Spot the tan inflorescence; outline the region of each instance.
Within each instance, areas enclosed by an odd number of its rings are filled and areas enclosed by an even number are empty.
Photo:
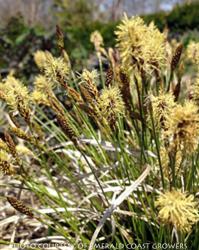
[[[148,73],[152,73],[154,69],[161,69],[166,63],[166,55],[165,53],[166,39],[165,35],[158,30],[152,22],[148,27],[144,22],[143,19],[139,17],[135,17],[129,18],[125,15],[121,23],[118,27],[116,32],[118,44],[119,49],[123,67],[131,71],[134,69],[141,69]]]
[[[167,119],[166,126],[168,128],[164,135],[166,136],[171,143],[173,149],[180,150],[187,153],[187,154],[191,153],[195,151],[198,145],[199,141],[199,124],[198,107],[191,101],[186,101],[184,105],[177,105],[173,109],[169,117],[169,119]]]
[[[192,87],[192,93],[193,99],[197,106],[199,107],[199,73],[198,73],[193,86]]]
[[[50,52],[46,51],[45,52],[41,51],[37,51],[34,55],[34,58],[37,65],[41,70],[44,74],[48,81],[53,82],[50,84],[56,83],[60,81],[66,80],[69,74],[69,70],[70,66],[69,65],[62,57],[57,57],[59,58],[53,57],[53,56]]]
[[[170,93],[161,93],[157,96],[155,96],[151,95],[150,101],[151,101],[152,108],[155,125],[158,128],[162,128],[166,129],[166,125],[167,127],[169,124],[170,115],[173,109],[176,105],[174,101],[174,96]]]
[[[197,207],[197,203],[198,202],[194,201],[194,195],[188,195],[187,193],[183,193],[180,191],[176,190],[172,190],[160,195],[159,196],[156,201],[155,204],[159,211],[158,216],[163,223],[165,224],[174,226],[177,230],[185,232],[189,232],[191,229],[193,224],[195,224],[199,219],[199,215]]]
[[[27,87],[23,85],[24,84],[13,76],[12,75],[8,75],[6,79],[0,85],[0,90],[4,95],[5,100],[6,102],[13,111],[19,110],[24,117],[26,112],[28,113],[29,111],[29,105],[30,101],[29,94]]]
[[[194,42],[192,42],[188,45],[187,50],[187,58],[194,63],[198,65],[199,65],[199,41],[198,43]]]
[[[98,102],[100,113],[102,117],[106,118],[112,128],[112,125],[114,128],[116,120],[120,117],[124,115],[125,111],[125,107],[119,88],[115,86],[116,87],[110,87],[103,89],[103,90],[99,98]]]
[[[33,213],[30,208],[26,206],[23,202],[14,197],[10,196],[8,197],[7,198],[8,202],[10,203],[12,207],[13,207],[18,211],[23,214],[28,215],[26,216],[32,217],[34,216]]]

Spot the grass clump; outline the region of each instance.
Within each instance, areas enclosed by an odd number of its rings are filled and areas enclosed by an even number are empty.
[[[17,198],[5,195],[12,206],[22,213],[31,215],[39,224],[44,226],[53,236],[62,236],[62,240],[78,248],[78,244],[83,244],[85,249],[98,249],[96,244],[108,244],[113,249],[120,244],[155,244],[162,243],[183,244],[184,248],[194,249],[198,248],[198,200],[199,112],[197,92],[197,80],[192,89],[194,94],[189,91],[183,93],[183,60],[182,53],[185,54],[181,45],[172,48],[167,39],[166,34],[160,32],[153,24],[145,25],[141,18],[135,17],[125,18],[116,31],[118,49],[105,49],[102,38],[98,32],[91,35],[91,40],[94,44],[99,61],[100,71],[84,69],[81,73],[73,72],[67,53],[64,48],[63,33],[57,28],[58,45],[61,57],[56,58],[49,52],[37,51],[33,57],[41,72],[35,79],[33,91],[27,88],[11,74],[2,80],[0,87],[0,98],[7,104],[10,124],[1,143],[0,165],[5,175],[10,174],[7,180],[7,194],[13,189]],[[34,196],[32,206],[26,206],[22,201],[24,192]],[[104,57],[108,62],[109,66],[107,73],[103,68]]]

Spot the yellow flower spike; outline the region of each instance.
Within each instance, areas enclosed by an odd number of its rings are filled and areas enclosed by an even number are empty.
[[[183,106],[179,105],[177,105],[173,109],[166,123],[167,131],[164,132],[164,136],[168,138],[172,145],[176,150],[181,150],[189,154],[195,151],[197,148],[199,141],[199,124],[198,107],[191,101],[186,101],[184,105]]]
[[[51,104],[49,103],[47,95],[46,95],[43,93],[39,91],[36,90],[32,92],[31,96],[33,103],[42,104],[48,106]]]
[[[0,150],[0,170],[4,173],[2,174],[9,175],[13,175],[15,172],[13,166],[9,163],[10,157],[10,156],[6,151],[2,150]]]
[[[115,86],[113,87],[111,86],[108,88],[103,89],[101,94],[98,100],[98,104],[100,115],[106,119],[111,127],[114,127],[117,119],[118,118],[121,116],[124,116],[125,112],[125,107],[119,88]]]
[[[88,70],[84,69],[82,74],[81,76],[82,82],[80,84],[80,88],[82,96],[84,99],[86,101],[90,103],[97,99],[99,94],[96,85],[96,80],[98,77],[97,71],[95,70],[94,70],[90,72]]]
[[[44,69],[47,61],[46,54],[46,52],[44,51],[39,50],[35,52],[34,55],[34,60],[38,67],[38,68],[43,69]]]
[[[28,112],[29,107],[29,103],[30,99],[29,94],[27,87],[23,85],[21,81],[10,75],[9,74],[2,84],[0,84],[0,91],[2,91],[4,95],[5,100],[9,107],[14,111],[21,108],[22,109],[22,107],[24,111]],[[20,106],[23,105],[23,107]],[[18,110],[21,111],[23,111],[22,110]]]
[[[8,154],[9,153],[4,150],[0,150],[0,161],[8,161],[10,159],[10,155]]]
[[[151,99],[150,97],[153,112],[153,116],[156,128],[162,128],[166,129],[166,121],[169,117],[169,116],[173,109],[176,105],[174,101],[174,96],[170,93],[161,93],[157,96],[155,96],[151,95]],[[149,119],[150,121],[150,116]]]
[[[103,47],[104,44],[102,35],[101,35],[99,31],[95,30],[97,31],[94,31],[92,34],[91,32],[90,41],[94,44],[96,51],[100,51],[100,48]]]
[[[50,90],[50,93],[55,86],[54,82],[50,81],[48,81],[48,80],[45,76],[41,75],[38,75],[35,79],[34,83],[35,89],[35,90],[40,92],[43,93],[48,93]]]
[[[98,77],[98,75],[97,70],[88,71],[87,69],[84,69],[81,75],[81,79],[84,81],[86,81],[90,83],[90,82],[92,83],[96,81]]]
[[[198,65],[199,65],[199,41],[198,43],[194,42],[192,42],[188,45],[187,50],[187,58],[194,63]]]
[[[138,17],[131,17],[130,19],[125,15],[123,19],[116,32],[118,44],[117,45],[119,49],[122,62],[122,66],[127,69],[131,72],[134,69],[138,69],[142,68],[145,72],[150,73],[155,69],[159,69],[166,64],[166,39],[165,34],[159,32],[159,31],[152,22],[149,26],[146,26],[142,18]]]
[[[192,94],[194,102],[196,103],[199,108],[199,74],[198,74],[194,84],[192,88]]]
[[[47,59],[46,64],[44,68],[44,73],[46,77],[49,81],[58,82],[62,81],[67,79],[69,72],[69,66],[65,61],[64,59],[60,57],[58,58],[53,57],[50,53],[47,53],[46,56]]]
[[[7,152],[9,152],[9,148],[5,142],[1,139],[0,140],[0,149],[2,149]]]
[[[169,225],[173,225],[177,230],[184,232],[189,232],[191,229],[193,224],[195,224],[199,219],[199,215],[197,207],[197,202],[194,201],[194,196],[192,195],[188,195],[187,193],[183,193],[180,191],[176,190],[172,190],[160,195],[159,196],[156,201],[155,204],[159,211],[158,216],[161,221],[165,224]]]
[[[53,56],[50,52],[46,51],[38,51],[34,54],[34,58],[37,65],[44,73],[46,78],[50,83],[51,81],[54,83],[59,82],[65,80],[68,76],[70,67],[69,62],[68,60],[65,60],[65,58],[59,57],[58,58],[54,57]]]
[[[33,152],[25,146],[23,145],[17,145],[16,148],[16,150],[20,157],[21,156],[30,156],[35,158],[35,156]]]

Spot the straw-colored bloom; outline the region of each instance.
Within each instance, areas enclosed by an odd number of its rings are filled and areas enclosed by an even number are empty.
[[[198,43],[194,42],[192,42],[188,45],[187,50],[187,58],[198,65],[199,65],[199,41]]]
[[[131,71],[133,69],[138,69],[142,68],[145,72],[150,73],[152,72],[154,68],[159,69],[166,63],[165,48],[166,45],[165,40],[165,35],[158,30],[152,22],[149,26],[145,25],[143,20],[139,17],[135,17],[129,18],[125,15],[123,19],[121,24],[118,26],[118,30],[115,32],[117,36],[119,50],[120,52],[123,66]]]
[[[2,174],[9,175],[13,175],[15,172],[13,166],[10,164],[9,159],[10,161],[10,156],[6,151],[2,150],[0,150],[0,171],[4,173]]]
[[[192,88],[192,94],[194,102],[196,103],[199,108],[199,73]]]
[[[175,104],[174,100],[174,96],[170,93],[164,93],[166,94],[161,93],[157,96],[153,96],[153,94],[150,99],[151,99],[151,103],[153,112],[153,116],[156,127],[165,129],[166,121],[171,113],[176,104]]]
[[[28,91],[27,87],[23,85],[21,81],[10,75],[9,74],[2,84],[0,84],[0,91],[2,91],[4,95],[5,99],[6,102],[13,111],[16,111],[22,104],[23,108],[27,110],[29,106],[29,102],[30,100]]]
[[[98,104],[101,116],[105,118],[109,122],[110,126],[114,126],[116,121],[119,116],[123,116],[125,112],[125,107],[120,91],[118,87],[111,87],[103,89],[98,101]]]
[[[48,93],[50,90],[50,93],[55,86],[54,83],[55,82],[49,81],[48,80],[45,76],[41,75],[38,75],[35,79],[34,83],[35,89],[35,90],[40,92],[43,93]]]
[[[80,84],[80,88],[82,96],[84,99],[86,101],[90,103],[97,99],[99,94],[96,85],[96,80],[98,77],[97,71],[95,70],[91,71],[91,72],[85,69],[84,69],[82,74],[81,75],[81,80],[82,80]]]
[[[101,35],[99,31],[95,30],[97,31],[92,32],[90,37],[90,41],[94,44],[96,51],[100,51],[104,44],[102,35]]]
[[[39,50],[35,52],[34,55],[34,60],[37,65],[40,69],[44,69],[47,61],[46,53],[47,55],[46,51],[43,51]]]
[[[97,70],[88,71],[87,69],[84,69],[81,75],[81,79],[84,81],[91,82],[95,82],[97,80],[98,76]]]
[[[68,77],[69,71],[69,67],[63,58],[60,57],[58,58],[53,57],[50,53],[47,53],[46,58],[47,56],[47,61],[44,69],[44,73],[46,77],[49,81],[58,82],[64,80]]]
[[[170,116],[167,120],[166,126],[169,130],[165,131],[165,136],[167,136],[173,147],[177,150],[181,150],[188,153],[192,153],[197,148],[199,141],[199,124],[198,107],[191,101],[186,101],[184,105],[183,106],[179,105],[173,108],[173,109]]]
[[[39,91],[35,90],[36,91],[33,91],[31,95],[32,99],[33,102],[38,104],[42,104],[48,106],[49,106],[49,103],[47,95],[46,95],[43,93]]]
[[[57,58],[53,56],[50,52],[46,51],[45,52],[41,51],[37,51],[34,55],[34,58],[37,65],[44,73],[49,82],[58,82],[66,79],[69,73],[69,69],[70,67],[63,58],[59,57]]]
[[[169,225],[173,225],[176,229],[180,231],[189,232],[191,229],[192,225],[196,223],[199,219],[199,216],[198,209],[196,209],[197,204],[194,200],[194,196],[193,195],[189,195],[176,190],[172,190],[160,195],[155,203],[156,207],[158,207],[159,211],[158,215],[161,221],[165,224]]]
[[[29,149],[25,146],[23,145],[17,145],[16,147],[17,153],[18,153],[20,157],[28,156],[35,157],[34,153]]]

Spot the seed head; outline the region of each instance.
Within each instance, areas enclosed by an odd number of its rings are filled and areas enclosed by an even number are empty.
[[[31,137],[21,129],[17,127],[11,127],[10,126],[9,131],[14,134],[18,137],[27,141],[31,141]]]
[[[46,52],[44,51],[39,50],[34,53],[34,58],[35,62],[40,69],[44,69],[46,64],[47,59],[46,56]]]
[[[69,122],[65,116],[64,118],[64,116],[57,113],[56,116],[59,123],[63,131],[70,140],[75,144],[77,144],[77,136],[74,130],[71,126]]]
[[[68,77],[69,71],[69,67],[66,63],[64,59],[60,57],[58,58],[53,57],[52,54],[48,53],[47,54],[46,56],[47,60],[44,70],[44,73],[47,79],[51,82],[51,81],[56,83],[58,82],[65,81]]]
[[[158,215],[161,221],[165,224],[169,225],[169,224],[173,225],[176,229],[180,231],[189,232],[191,229],[192,225],[196,223],[199,219],[199,214],[197,209],[196,208],[197,204],[194,200],[194,196],[193,195],[189,195],[176,190],[173,190],[160,195],[155,203],[156,207],[158,207],[159,211]]]
[[[52,81],[48,81],[48,80],[45,76],[41,75],[39,75],[35,78],[34,82],[34,86],[36,91],[38,91],[42,93],[47,93],[52,90],[55,86],[55,85]]]
[[[31,95],[31,100],[32,98],[33,103],[42,104],[46,106],[49,106],[50,105],[48,99],[47,95],[46,95],[43,93],[39,91],[35,90],[34,90]]]
[[[5,142],[1,139],[0,140],[0,149],[5,150],[3,151],[9,152],[9,148]]]
[[[64,59],[60,57],[58,58],[53,57],[53,56],[50,52],[46,51],[45,52],[41,51],[39,51],[34,54],[35,61],[39,68],[44,72],[45,76],[49,82],[54,82],[50,84],[59,82],[64,80],[68,77],[69,71],[69,66]]]
[[[23,108],[27,112],[29,112],[29,102],[30,100],[28,91],[27,87],[22,84],[22,82],[21,82],[12,76],[10,75],[9,74],[2,84],[0,84],[0,91],[2,91],[4,95],[6,103],[7,103],[10,108],[14,111],[19,110],[20,114],[21,113],[20,108],[22,108],[21,105],[23,105]]]
[[[175,104],[174,100],[174,96],[170,93],[161,93],[157,96],[153,96],[153,94],[150,99],[151,99],[151,103],[153,112],[153,116],[156,128],[162,128],[166,129],[166,121],[168,120],[171,113],[176,104]]]
[[[139,17],[135,17],[129,18],[125,15],[121,23],[118,27],[117,31],[115,32],[117,36],[118,45],[117,45],[119,49],[122,62],[122,66],[130,71],[134,69],[140,69],[144,72],[150,73],[155,69],[159,69],[166,64],[165,47],[165,35],[158,30],[152,22],[149,26],[145,26],[143,19]]]
[[[96,80],[98,76],[97,72],[98,71],[94,70],[90,72],[88,70],[84,70],[81,76],[82,82],[80,84],[80,89],[83,99],[87,102],[91,103],[98,98],[99,93],[98,92],[96,85]]]
[[[174,70],[177,66],[180,60],[181,54],[182,54],[183,46],[181,43],[176,49],[172,58],[171,65],[171,70]]]
[[[32,217],[34,216],[32,212],[24,203],[17,199],[18,198],[13,197],[9,196],[11,197],[7,197],[8,202],[10,203],[12,207],[13,207],[18,211],[23,214],[28,215],[26,216]]]
[[[74,89],[70,87],[67,87],[67,91],[69,96],[75,101],[79,103],[82,103],[83,101],[80,94]]]
[[[173,147],[177,150],[181,150],[187,153],[187,154],[191,153],[195,151],[198,145],[199,141],[199,124],[198,109],[196,105],[191,101],[186,101],[184,105],[176,105],[173,109],[169,117],[166,122],[167,131],[165,131],[165,136],[167,136],[172,144]]]
[[[192,88],[192,94],[194,102],[196,103],[199,108],[199,74],[198,74],[194,84]]]
[[[101,47],[103,47],[103,38],[100,33],[99,31],[94,31],[92,34],[91,32],[90,41],[94,44],[96,51],[100,51]]]
[[[111,87],[103,89],[98,101],[99,110],[102,117],[104,117],[109,123],[111,127],[113,126],[114,128],[117,119],[121,116],[123,116],[125,112],[125,108],[120,91],[118,87]]]
[[[192,42],[188,45],[187,50],[187,58],[194,63],[198,65],[199,65],[199,41],[198,43],[194,42]]]
[[[107,70],[106,75],[105,85],[107,86],[107,87],[111,85],[114,77],[114,73],[111,67]]]
[[[6,151],[2,150],[0,150],[0,170],[4,173],[2,174],[9,175],[13,175],[15,172],[13,166],[10,164],[9,159],[10,161],[10,156]]]
[[[120,89],[124,103],[125,103],[126,109],[127,109],[130,114],[132,110],[131,109],[131,105],[132,99],[130,85],[130,79],[127,72],[124,69],[120,68],[119,75],[121,85],[120,83]]]
[[[15,142],[13,140],[11,136],[8,132],[5,132],[4,135],[6,143],[9,149],[11,154],[12,154],[13,157],[16,157],[17,155]]]

